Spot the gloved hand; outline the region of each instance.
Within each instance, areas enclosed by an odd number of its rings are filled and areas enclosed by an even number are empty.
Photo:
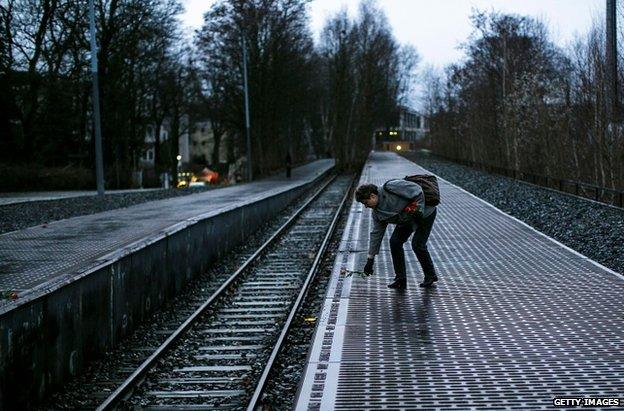
[[[372,275],[373,273],[374,258],[368,258],[367,261],[366,265],[364,267],[363,272],[367,275]]]

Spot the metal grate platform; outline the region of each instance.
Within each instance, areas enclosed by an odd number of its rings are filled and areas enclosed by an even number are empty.
[[[418,263],[406,242],[408,289],[401,292],[386,288],[393,276],[388,240],[392,227],[388,231],[376,263],[376,274],[368,279],[340,277],[340,269],[361,268],[365,262],[370,224],[370,212],[357,203],[353,204],[339,253],[296,406],[297,410],[364,409],[482,409],[552,409],[552,398],[564,396],[601,397],[624,397],[624,278],[559,244],[449,183],[441,180],[442,202],[428,245],[440,279],[435,288],[424,290],[417,287],[423,276]],[[414,164],[391,153],[372,153],[361,180],[379,184],[388,179],[423,171]]]

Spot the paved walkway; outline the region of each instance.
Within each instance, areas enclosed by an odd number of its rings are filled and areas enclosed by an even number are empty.
[[[246,184],[242,184],[191,195],[149,202],[96,214],[76,217],[5,234],[0,236],[0,290],[13,290],[21,294],[47,285],[52,280],[78,270],[84,270],[101,264],[109,253],[140,245],[140,241],[150,241],[150,236],[184,225],[190,225],[197,219],[216,215],[244,204],[257,201],[311,181],[334,165],[333,160],[321,160],[293,169],[291,180],[281,175]]]
[[[338,255],[298,399],[296,410],[399,409],[553,409],[554,397],[620,397],[620,410],[624,404],[624,278],[560,244],[457,187],[441,180],[441,202],[429,245],[441,281],[433,288],[425,291],[417,286],[423,276],[414,254],[406,249],[409,288],[403,292],[387,289],[393,275],[388,239],[392,229],[388,231],[377,260],[375,276],[367,278],[343,277],[341,269],[361,269],[365,263],[371,213],[354,201]],[[388,179],[426,171],[393,153],[372,153],[360,180],[379,184]]]

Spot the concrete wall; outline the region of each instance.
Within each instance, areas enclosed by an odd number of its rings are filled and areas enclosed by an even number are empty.
[[[171,228],[137,244],[131,251],[93,269],[89,274],[54,291],[5,313],[0,318],[0,409],[28,409],[72,377],[79,374],[87,363],[113,347],[122,339],[127,336],[165,302],[174,298],[194,276],[207,270],[208,266],[245,239],[263,223],[277,214],[313,184],[309,183],[292,190],[189,224]]]

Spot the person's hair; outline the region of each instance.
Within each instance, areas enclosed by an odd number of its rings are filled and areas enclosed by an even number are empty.
[[[363,184],[356,189],[355,195],[356,201],[361,202],[365,201],[365,200],[369,199],[372,194],[378,194],[378,188],[376,185],[372,184]]]

